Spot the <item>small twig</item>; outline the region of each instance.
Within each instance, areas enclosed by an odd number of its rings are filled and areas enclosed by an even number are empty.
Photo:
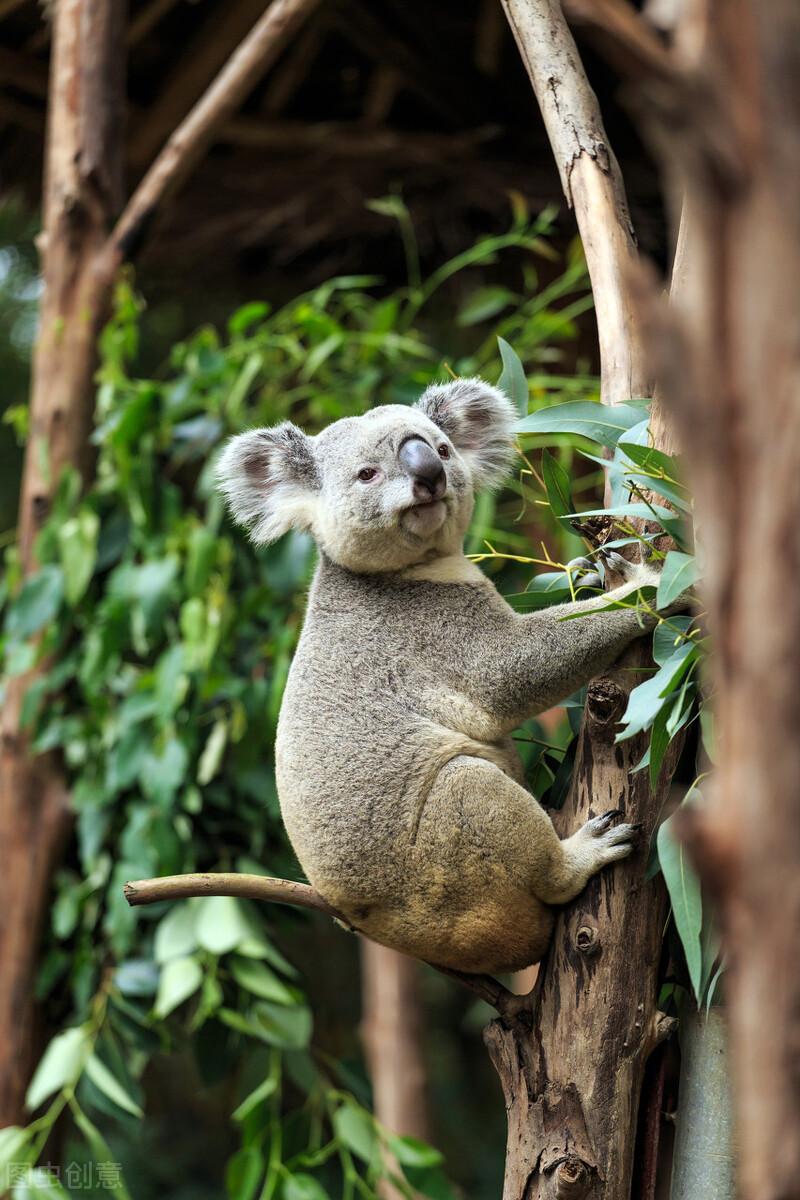
[[[309,885],[274,877],[229,872],[184,874],[125,882],[123,890],[126,900],[132,906],[197,897],[226,896],[283,904],[317,910],[337,921],[352,932],[368,936],[354,925]],[[496,1009],[501,1016],[509,1020],[517,1019],[529,1006],[529,997],[515,995],[491,976],[468,974],[429,963],[438,971],[455,980]]]

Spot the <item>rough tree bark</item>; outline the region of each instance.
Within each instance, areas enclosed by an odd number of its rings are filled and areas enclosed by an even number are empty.
[[[796,1200],[800,1195],[800,975],[795,964],[800,921],[800,693],[795,666],[800,635],[797,517],[800,507],[800,356],[796,320],[800,305],[800,9],[794,0],[685,0],[676,32],[691,25],[692,38],[678,38],[666,64],[652,70],[661,46],[647,45],[640,22],[627,4],[604,0],[601,24],[605,38],[633,85],[632,110],[650,134],[673,192],[683,188],[691,215],[690,279],[672,318],[661,310],[651,288],[641,287],[641,301],[649,320],[649,346],[668,405],[684,437],[705,566],[703,594],[713,649],[709,671],[719,753],[707,808],[686,815],[686,837],[706,885],[718,901],[728,962],[726,983],[739,1164],[739,1194],[746,1200]]]
[[[35,571],[35,538],[46,518],[63,468],[72,465],[84,474],[91,468],[89,437],[94,411],[93,381],[99,332],[108,314],[116,272],[139,251],[157,211],[175,192],[231,114],[318,0],[274,0],[212,84],[168,141],[120,216],[124,154],[125,6],[123,0],[60,0],[55,9],[48,112],[42,245],[44,283],[31,395],[31,432],[26,451],[19,512],[19,545],[24,574]],[[33,991],[38,944],[54,865],[70,825],[67,791],[57,758],[31,755],[20,722],[23,699],[34,673],[9,681],[0,715],[0,838],[4,865],[0,886],[0,1126],[18,1122],[32,1061],[34,1016]]]
[[[124,142],[120,134],[124,93],[124,9],[116,0],[60,0],[55,11],[44,195],[43,290],[30,405],[31,431],[26,451],[19,512],[19,547],[24,574],[34,570],[34,539],[48,515],[54,489],[66,464],[87,470],[97,336],[106,315],[111,283],[106,274],[105,241],[120,204]],[[3,966],[0,988],[0,1125],[17,1120],[31,1063],[33,1028],[32,993],[39,933],[43,920],[53,866],[68,824],[66,791],[54,757],[32,758],[20,722],[20,710],[31,675],[9,680],[2,711],[2,745],[0,749],[0,840],[4,865],[0,878],[0,960]]]
[[[655,793],[642,773],[630,774],[644,749],[639,738],[615,746],[615,728],[638,677],[633,669],[646,663],[646,650],[636,647],[617,669],[590,684],[570,798],[555,822],[562,835],[609,806],[623,808],[627,819],[644,823],[642,846],[630,859],[591,881],[585,892],[559,917],[550,951],[532,993],[528,1020],[493,1022],[485,1036],[505,1092],[509,1124],[504,1200],[583,1199],[626,1200],[630,1197],[639,1099],[647,1057],[672,1025],[656,1011],[656,991],[665,904],[661,883],[645,881],[647,846],[661,810],[670,773],[668,764]],[[558,0],[502,0],[539,102],[568,200],[573,207],[585,250],[595,299],[600,343],[603,401],[613,404],[651,393],[633,280],[637,257],[620,173],[606,136],[596,99],[590,88]],[[663,436],[662,422],[655,420],[655,438]]]

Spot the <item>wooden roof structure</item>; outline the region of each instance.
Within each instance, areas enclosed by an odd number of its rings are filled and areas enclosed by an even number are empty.
[[[563,203],[557,173],[525,71],[497,0],[323,0],[248,97],[164,215],[145,255],[147,269],[188,272],[205,283],[238,276],[241,280],[288,271],[311,282],[342,270],[365,270],[402,278],[402,257],[395,225],[366,206],[369,200],[400,190],[414,217],[423,263],[430,265],[459,250],[481,233],[503,229],[509,224],[509,191],[523,195],[533,213],[549,202]],[[135,184],[163,144],[265,8],[267,0],[132,0],[128,25],[128,70],[126,132],[128,184]],[[0,190],[21,190],[33,204],[38,203],[48,82],[49,24],[44,0],[0,0]],[[659,253],[663,225],[657,177],[615,99],[613,84],[589,50],[586,62],[601,98],[610,137],[621,160],[639,236],[647,248]]]

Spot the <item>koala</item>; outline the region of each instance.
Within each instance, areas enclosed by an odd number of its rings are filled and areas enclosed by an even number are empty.
[[[439,966],[470,973],[514,971],[541,959],[554,923],[553,907],[575,898],[594,873],[631,853],[637,830],[612,811],[593,818],[571,836],[560,841],[545,810],[525,787],[511,732],[525,720],[553,706],[609,666],[631,641],[653,625],[632,608],[601,611],[587,620],[564,620],[600,608],[658,579],[651,567],[625,565],[629,578],[605,595],[520,615],[507,604],[487,577],[464,556],[462,545],[478,489],[500,485],[512,463],[514,410],[506,396],[478,378],[429,386],[414,407],[388,405],[335,422],[314,437],[290,423],[244,433],[228,441],[218,464],[218,479],[233,516],[262,545],[292,529],[308,531],[318,543],[319,559],[280,713],[276,747],[277,784],[283,819],[297,857],[312,886],[355,927],[371,939]]]

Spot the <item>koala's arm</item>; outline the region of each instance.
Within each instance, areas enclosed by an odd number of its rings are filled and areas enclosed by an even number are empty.
[[[655,619],[631,607],[602,611],[611,601],[634,597],[641,581],[626,583],[598,597],[556,606],[525,615],[512,614],[502,631],[496,631],[487,644],[478,636],[474,645],[476,668],[480,674],[481,702],[510,729],[524,720],[557,704],[608,667],[635,638],[654,628]]]

